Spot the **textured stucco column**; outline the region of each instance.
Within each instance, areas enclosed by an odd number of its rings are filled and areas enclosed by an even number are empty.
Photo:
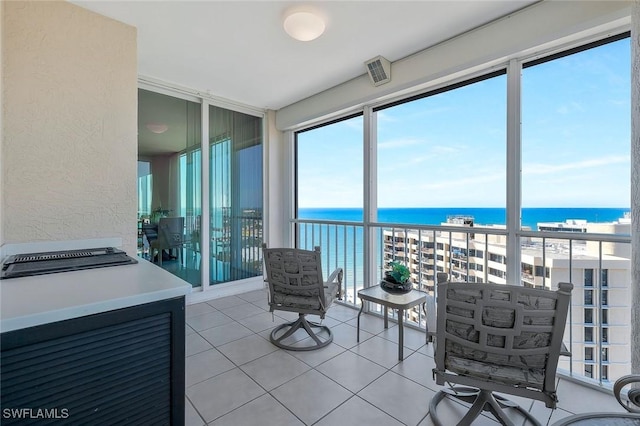
[[[137,210],[137,59],[136,28],[95,13],[66,1],[2,1],[1,97],[2,105],[2,188],[2,243],[12,244],[115,238],[122,238],[122,248],[132,256],[136,256],[137,240],[136,220]]]
[[[631,262],[632,284],[631,335],[631,373],[640,374],[640,309],[637,309],[640,305],[640,0],[634,0],[632,7],[631,32],[631,141],[631,206],[632,228],[631,234],[632,244],[632,255]]]

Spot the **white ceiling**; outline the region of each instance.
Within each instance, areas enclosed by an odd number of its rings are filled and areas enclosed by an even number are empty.
[[[138,36],[138,74],[206,92],[212,95],[260,108],[278,109],[361,75],[365,73],[364,61],[380,55],[394,61],[499,18],[536,2],[531,0],[409,1],[235,1],[72,1],[78,5],[136,27]],[[314,10],[326,18],[326,31],[320,38],[309,42],[301,42],[290,38],[283,30],[282,23],[286,12],[293,9]]]

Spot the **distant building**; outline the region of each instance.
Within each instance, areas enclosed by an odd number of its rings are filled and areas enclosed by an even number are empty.
[[[585,220],[568,219],[564,222],[556,222],[538,223],[537,226],[539,231],[571,232],[587,232],[587,221]]]

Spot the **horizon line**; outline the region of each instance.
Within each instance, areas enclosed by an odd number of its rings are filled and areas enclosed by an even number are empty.
[[[396,207],[378,207],[378,209],[502,209],[506,210],[506,207],[491,207],[483,206],[485,207],[457,206],[441,206],[437,207],[433,206],[426,207],[408,207],[398,206]],[[626,209],[630,211],[631,207],[591,206],[557,206],[553,207],[549,206],[541,207],[527,206],[523,206],[522,209],[560,209],[558,208],[567,209],[617,209],[621,210]],[[342,206],[338,207],[334,206],[308,207],[297,207],[300,209],[358,209],[363,209],[363,207],[348,207]]]

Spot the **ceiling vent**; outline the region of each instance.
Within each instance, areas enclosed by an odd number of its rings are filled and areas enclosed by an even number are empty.
[[[391,64],[388,60],[381,56],[377,56],[377,57],[365,62],[367,69],[368,74],[373,85],[378,86],[388,82],[391,80]]]

